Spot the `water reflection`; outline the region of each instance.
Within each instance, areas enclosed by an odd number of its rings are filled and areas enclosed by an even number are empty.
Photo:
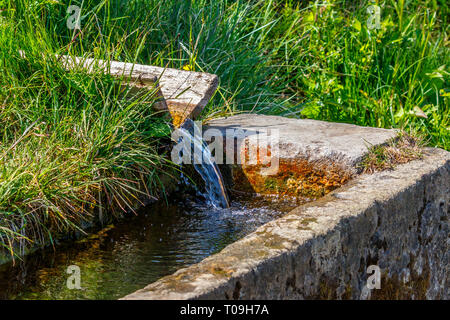
[[[272,203],[257,198],[233,202],[229,209],[215,209],[183,203],[176,205],[159,204],[150,206],[134,217],[80,241],[60,246],[55,251],[51,249],[27,256],[24,261],[0,266],[0,299],[116,299],[139,289],[163,276],[170,274],[181,268],[198,262],[204,258],[223,249],[226,245],[244,236],[263,224],[281,215],[296,205],[291,202],[282,207],[278,201],[274,210]],[[66,282],[69,276],[66,272],[68,265],[78,265],[81,270],[81,290],[67,289]]]

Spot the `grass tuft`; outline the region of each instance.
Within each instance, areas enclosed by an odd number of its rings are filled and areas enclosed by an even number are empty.
[[[418,135],[409,134],[403,131],[400,131],[397,137],[393,138],[391,141],[384,145],[373,146],[369,148],[368,154],[364,158],[358,166],[363,169],[363,173],[368,173],[370,174],[379,171],[394,169],[396,165],[406,163],[412,160],[423,158],[423,147],[425,144],[423,138]]]

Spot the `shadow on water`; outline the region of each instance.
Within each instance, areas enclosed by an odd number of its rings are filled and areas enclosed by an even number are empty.
[[[276,202],[265,199],[247,196],[245,200],[239,199],[232,202],[230,208],[217,209],[187,201],[174,204],[157,204],[146,207],[137,216],[105,229],[98,233],[76,242],[59,246],[56,250],[48,249],[28,256],[14,266],[10,263],[0,266],[0,299],[117,299],[182,268],[198,262],[251,232],[261,225],[280,216],[294,207],[299,203],[287,203],[284,207],[278,198]],[[69,265],[78,265],[81,271],[81,290],[67,288],[66,283],[69,276],[66,272]]]

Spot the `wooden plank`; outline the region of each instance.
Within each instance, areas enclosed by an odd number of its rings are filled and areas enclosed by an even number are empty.
[[[139,88],[154,87],[155,83],[160,87],[160,94],[164,97],[164,101],[156,107],[161,110],[168,109],[174,118],[181,117],[178,121],[183,121],[186,117],[193,118],[198,116],[211,98],[218,86],[218,77],[212,74],[204,73],[152,66],[112,61],[110,62],[88,58],[62,56],[62,63],[66,69],[72,69],[78,66],[86,69],[89,71],[99,68],[104,72],[119,77],[123,76],[128,77],[132,80],[131,85]]]

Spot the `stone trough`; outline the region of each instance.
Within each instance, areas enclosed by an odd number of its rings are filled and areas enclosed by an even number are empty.
[[[180,270],[128,295],[122,299],[357,299],[411,298],[416,299],[449,299],[449,285],[448,281],[449,235],[450,153],[440,149],[425,148],[423,158],[399,165],[395,169],[371,174],[361,174],[359,165],[369,147],[386,143],[396,135],[395,131],[319,121],[246,114],[210,121],[207,127],[225,138],[216,149],[225,150],[226,162],[221,166],[222,174],[227,178],[228,188],[235,191],[310,197],[320,199],[298,207],[283,217],[265,224],[250,234],[197,264]],[[138,90],[157,90],[162,98],[156,108],[170,111],[175,123],[180,123],[187,117],[194,117],[200,113],[216,90],[219,81],[215,75],[111,61],[107,62],[85,58],[62,56],[61,61],[67,69],[82,68],[90,71],[99,70],[119,77]],[[266,142],[267,149],[258,144],[255,154],[277,160],[275,171],[271,164],[246,163],[247,154],[255,148],[254,140]],[[382,280],[373,285],[371,272]]]
[[[324,181],[300,187],[301,191],[312,190],[326,195],[318,200],[298,207],[283,217],[265,224],[252,233],[199,263],[180,270],[127,296],[122,299],[371,299],[449,299],[448,271],[450,160],[450,153],[440,149],[425,148],[423,158],[399,165],[395,169],[371,174],[359,174],[358,165],[370,145],[384,144],[396,134],[393,130],[376,129],[344,124],[253,115],[241,115],[209,122],[209,127],[223,132],[231,128],[240,128],[246,133],[240,142],[225,140],[225,144],[233,146],[242,157],[249,150],[245,138],[274,128],[279,130],[279,144],[274,155],[280,159],[280,171],[289,171],[299,164],[305,168],[296,171],[295,180],[306,181],[315,174]],[[237,171],[248,180],[247,186],[255,192],[267,191],[260,187],[270,185],[271,174],[261,174],[261,168],[247,171],[244,164],[223,166],[224,171],[231,171],[229,183],[232,187],[240,184],[232,170]],[[338,183],[327,186],[330,180]]]

